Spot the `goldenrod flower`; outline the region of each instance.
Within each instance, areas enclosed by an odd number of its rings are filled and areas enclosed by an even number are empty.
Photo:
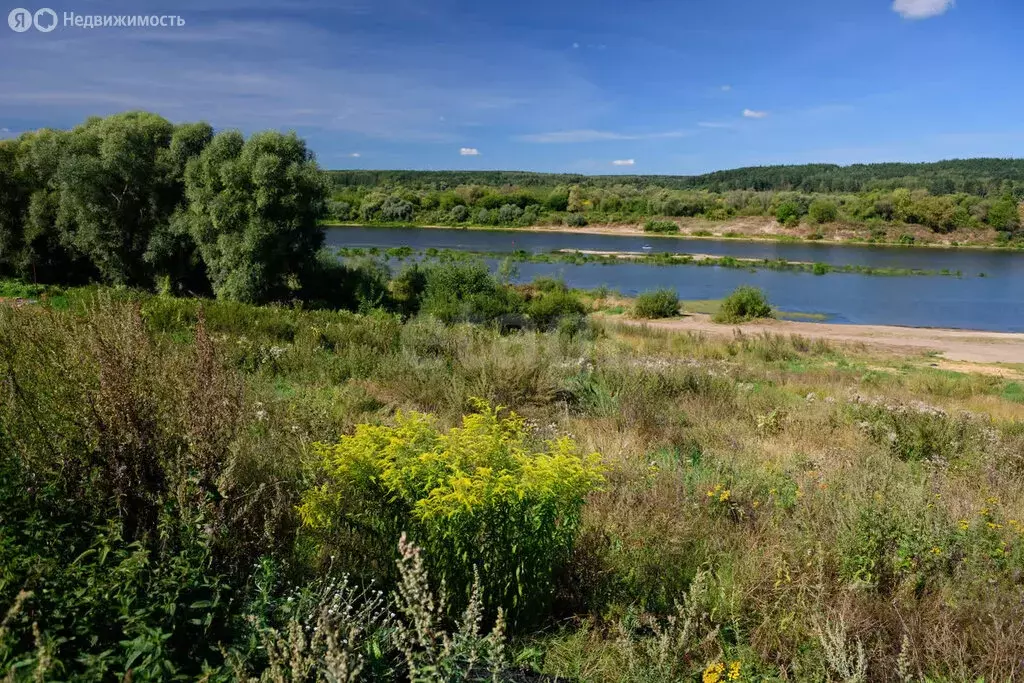
[[[703,683],[718,683],[723,680],[723,675],[725,671],[725,665],[721,662],[717,662],[708,665],[706,669],[704,670],[702,679]]]

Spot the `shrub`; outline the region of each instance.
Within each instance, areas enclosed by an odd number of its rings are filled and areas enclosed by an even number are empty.
[[[799,205],[792,201],[784,201],[775,209],[775,217],[779,223],[787,227],[792,227],[798,225],[801,217],[801,209]]]
[[[544,330],[549,330],[555,327],[563,318],[579,319],[586,316],[587,310],[582,301],[573,293],[563,290],[556,290],[547,291],[531,299],[526,306],[526,313],[538,328]]]
[[[318,444],[313,448],[321,463],[324,484],[306,494],[300,512],[306,525],[320,534],[326,550],[338,545],[344,548],[354,535],[374,543],[377,551],[393,557],[395,540],[404,532],[423,548],[431,575],[445,584],[461,606],[468,603],[477,576],[490,608],[502,607],[518,623],[541,616],[551,597],[555,571],[568,559],[576,537],[584,498],[603,481],[598,454],[581,455],[575,442],[566,436],[548,442],[541,451],[530,449],[525,421],[514,414],[501,418],[499,409],[480,403],[478,413],[463,417],[462,426],[441,432],[432,416],[417,413],[399,414],[394,427],[363,425],[334,445]]]
[[[470,213],[468,208],[464,205],[460,205],[453,206],[448,215],[449,221],[455,223],[461,223],[469,220]]]
[[[747,321],[758,318],[768,318],[773,317],[772,309],[763,291],[750,286],[740,286],[723,301],[719,311],[714,314],[713,321],[720,323],[735,323]]]
[[[339,309],[365,312],[377,308],[389,308],[393,305],[388,288],[389,272],[385,264],[378,260],[368,257],[357,258],[343,264],[337,257],[322,252],[315,267],[307,276],[298,294],[309,307]]]
[[[414,207],[409,201],[396,197],[389,197],[383,203],[380,210],[382,220],[392,222],[408,222],[413,218],[414,212]]]
[[[566,220],[566,225],[573,227],[583,227],[589,224],[585,216],[581,213],[570,213]]]
[[[677,293],[671,289],[661,289],[640,294],[634,302],[634,315],[639,318],[651,319],[672,317],[677,315],[679,311],[679,299]]]
[[[497,221],[501,224],[505,225],[514,224],[523,214],[523,210],[518,206],[514,204],[506,204],[501,206],[497,213]]]
[[[650,233],[668,234],[681,232],[680,231],[679,225],[673,221],[648,220],[644,226],[644,231]]]
[[[818,199],[811,203],[808,212],[810,218],[814,223],[821,224],[834,222],[838,216],[838,209],[835,203],[831,201],[822,199]]]
[[[448,263],[432,265],[425,269],[425,283],[418,311],[440,318],[444,323],[469,322],[482,323],[496,321],[506,316],[522,313],[523,303],[522,297],[513,289],[497,282],[483,263]]]
[[[353,215],[353,207],[349,202],[343,201],[331,201],[328,205],[328,214],[333,220],[345,222],[352,219]]]

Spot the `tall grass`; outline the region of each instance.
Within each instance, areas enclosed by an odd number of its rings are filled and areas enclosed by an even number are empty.
[[[922,361],[886,358],[796,337],[740,334],[729,340],[603,322],[587,335],[500,330],[433,319],[255,307],[73,289],[58,303],[0,310],[0,669],[67,680],[124,679],[293,680],[331,675],[340,680],[377,680],[441,670],[472,680],[509,673],[510,660],[539,674],[590,681],[720,680],[736,670],[739,680],[1010,680],[1019,676],[1024,618],[1019,577],[1024,573],[1024,406],[1006,380],[934,370]],[[508,406],[524,417],[531,445],[569,434],[586,451],[603,453],[606,483],[586,499],[571,557],[554,572],[544,626],[509,643],[493,620],[439,609],[440,586],[430,578],[384,585],[401,572],[328,555],[298,524],[295,507],[316,482],[310,444],[338,442],[360,424],[394,425],[397,410],[430,411],[442,429],[459,424],[477,397]],[[381,585],[344,583],[340,566],[355,567]],[[412,550],[402,555],[410,576],[420,573]]]

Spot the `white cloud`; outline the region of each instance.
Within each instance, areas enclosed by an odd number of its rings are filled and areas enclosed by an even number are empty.
[[[577,42],[575,42],[571,45],[574,49],[578,49],[580,46],[581,45]]]
[[[361,153],[357,152],[353,152],[352,154],[351,152],[348,156],[352,158],[359,158],[361,157]]]
[[[725,129],[734,127],[732,123],[724,122],[697,122],[698,127],[713,129]]]
[[[910,19],[922,19],[937,16],[943,14],[955,4],[955,0],[894,0],[892,8],[896,12],[905,18]]]
[[[479,156],[480,154],[479,150],[475,148],[464,147],[460,149],[460,155],[465,156]]]
[[[616,166],[631,166],[635,165],[635,159],[626,159],[624,160],[615,160],[610,163]]]
[[[546,133],[523,135],[519,139],[526,142],[539,143],[578,143],[608,141],[679,138],[691,135],[691,131],[681,130],[633,134],[610,131],[604,131],[586,129],[580,130],[559,131]]]
[[[732,90],[732,86],[727,84],[723,85],[719,88],[724,92],[728,92]]]
[[[743,116],[747,118],[761,119],[768,116],[768,112],[764,111],[760,111],[748,109],[744,109]]]
[[[5,127],[1,128],[0,129],[0,133],[7,133],[11,132],[9,128]]]

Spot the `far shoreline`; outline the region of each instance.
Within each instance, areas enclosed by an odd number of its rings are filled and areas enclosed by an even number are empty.
[[[809,239],[797,234],[769,231],[737,233],[729,228],[742,228],[742,224],[730,223],[722,224],[724,232],[716,234],[695,234],[684,232],[669,234],[645,232],[639,224],[598,224],[576,227],[561,225],[541,225],[506,227],[494,226],[405,224],[393,223],[370,224],[355,222],[325,222],[321,224],[324,228],[363,228],[453,230],[482,232],[513,233],[518,232],[598,235],[658,239],[675,239],[741,242],[804,244],[809,245],[887,247],[899,249],[920,249],[965,250],[1024,253],[1024,245],[972,244],[941,242],[917,242],[910,244],[901,244],[890,241],[880,242],[856,237]]]

